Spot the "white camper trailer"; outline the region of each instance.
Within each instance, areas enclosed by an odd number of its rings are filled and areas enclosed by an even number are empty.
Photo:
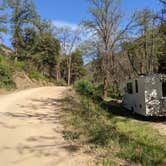
[[[125,108],[141,115],[148,116],[166,116],[166,75],[154,74],[156,75],[151,75],[145,76],[143,75],[138,77],[138,78],[131,80],[130,80],[126,83],[125,90],[125,94],[123,98],[123,102],[122,103]]]

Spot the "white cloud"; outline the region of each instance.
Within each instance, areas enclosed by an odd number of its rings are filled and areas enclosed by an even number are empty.
[[[66,22],[67,21],[54,20],[53,23],[53,25],[59,28],[64,27],[69,27],[74,30],[78,28],[78,25],[74,23]]]

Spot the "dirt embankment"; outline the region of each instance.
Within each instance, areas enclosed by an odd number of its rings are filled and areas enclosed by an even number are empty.
[[[9,94],[13,92],[27,89],[36,88],[37,88],[45,86],[56,86],[53,83],[44,81],[45,80],[40,80],[30,79],[26,73],[24,72],[16,72],[13,76],[13,81],[15,82],[16,86],[16,88],[14,89],[6,90],[8,89],[0,88],[0,95],[2,95]]]

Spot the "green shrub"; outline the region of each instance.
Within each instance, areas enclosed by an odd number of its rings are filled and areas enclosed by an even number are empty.
[[[1,54],[0,56],[0,63],[3,63],[5,60],[3,56]]]
[[[3,88],[11,89],[16,87],[14,80],[13,82],[12,73],[12,68],[9,66],[2,64],[0,64],[0,87]]]
[[[89,95],[89,97],[93,96],[93,95],[95,91],[96,90],[94,85],[90,82],[86,80],[81,80],[77,81],[74,85],[75,90],[81,95],[84,95],[88,97]]]
[[[54,81],[56,80],[51,80],[51,82],[52,82],[57,86],[67,86],[67,84],[64,80]]]
[[[64,132],[64,138],[67,140],[74,140],[79,139],[79,133],[75,132],[68,131]]]
[[[22,61],[17,61],[15,65],[15,67],[16,67],[18,71],[25,71],[26,69],[26,63]]]
[[[29,73],[29,77],[32,79],[38,80],[39,82],[39,80],[48,81],[48,77],[47,79],[44,75],[43,77],[43,73],[42,75],[40,72],[33,70]]]
[[[92,140],[91,141],[97,145],[104,146],[110,145],[109,144],[111,140],[112,142],[112,138],[115,137],[116,133],[116,129],[111,126],[108,126],[103,124],[99,121],[100,122],[96,122],[93,127],[90,127],[89,129],[89,133],[92,138]]]
[[[120,96],[120,92],[115,92],[117,93],[114,92],[112,87],[109,85],[108,90],[107,94],[108,92],[108,98],[112,98],[116,99]],[[98,93],[101,97],[103,94],[103,88],[104,88],[103,84],[100,84],[97,88]]]

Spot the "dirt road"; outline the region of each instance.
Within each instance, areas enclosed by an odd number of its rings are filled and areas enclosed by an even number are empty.
[[[62,132],[63,130],[63,126],[60,122],[61,110],[61,106],[58,100],[62,99],[63,95],[68,88],[62,87],[46,87],[40,88],[27,90],[6,95],[0,97],[0,166],[66,166],[79,166],[83,165],[84,166],[89,165],[90,157],[70,145],[64,140]]]

